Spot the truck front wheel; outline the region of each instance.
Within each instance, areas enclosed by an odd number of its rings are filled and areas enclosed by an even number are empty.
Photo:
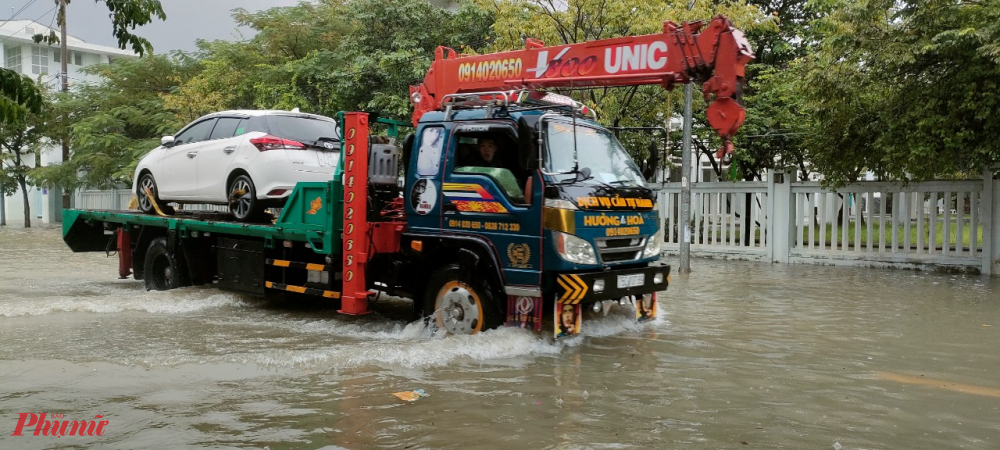
[[[459,265],[450,265],[436,271],[432,276],[428,285],[425,297],[426,315],[432,318],[437,327],[445,330],[451,335],[469,335],[501,326],[503,318],[495,295],[487,281],[471,279]]]
[[[143,279],[147,290],[155,290],[160,291],[178,288],[187,285],[186,278],[175,254],[169,251],[166,238],[161,237],[152,240],[145,254]]]

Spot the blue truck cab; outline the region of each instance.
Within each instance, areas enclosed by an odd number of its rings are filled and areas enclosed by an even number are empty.
[[[505,324],[540,330],[544,319],[552,318],[556,336],[579,333],[584,309],[602,310],[613,304],[636,303],[638,320],[655,318],[656,292],[666,290],[671,267],[658,263],[663,232],[655,205],[655,192],[646,186],[640,171],[611,132],[569,106],[490,104],[486,107],[451,108],[423,114],[412,136],[403,143],[403,159],[406,169],[403,193],[407,226],[401,241],[408,263],[407,283],[422,312],[453,334],[464,334]]]

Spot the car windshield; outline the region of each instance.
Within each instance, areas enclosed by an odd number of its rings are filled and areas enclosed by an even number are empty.
[[[557,121],[549,121],[546,127],[547,131],[545,165],[546,171],[551,173],[568,174],[555,176],[561,181],[574,178],[574,170],[578,169],[582,172],[588,168],[591,177],[598,182],[626,186],[646,186],[636,165],[627,154],[618,140],[608,131],[584,125],[575,125],[575,140],[577,164],[574,164],[574,124]]]
[[[266,120],[272,135],[279,137],[308,144],[313,144],[323,140],[339,140],[339,135],[336,122],[326,119],[303,115],[268,115]]]

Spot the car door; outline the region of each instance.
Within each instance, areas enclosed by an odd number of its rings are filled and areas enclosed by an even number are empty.
[[[198,156],[202,146],[210,135],[217,119],[213,117],[193,123],[176,135],[173,145],[164,152],[158,164],[158,172],[153,172],[156,182],[160,197],[166,200],[190,200],[194,198],[197,191],[197,172]]]
[[[236,157],[238,147],[245,137],[241,135],[237,135],[236,131],[246,119],[236,116],[231,117],[219,117],[208,139],[197,151],[196,159],[197,183],[197,190],[195,197],[204,201],[223,202],[227,200],[226,182],[231,164]]]
[[[540,190],[525,191],[531,178],[531,185],[540,186],[541,182],[536,171],[527,170],[518,160],[517,130],[506,121],[483,121],[471,124],[458,124],[449,140],[452,158],[446,159],[442,187],[441,229],[449,233],[478,235],[487,238],[498,251],[506,282],[510,285],[539,285],[541,265],[541,219],[543,198]],[[494,158],[486,167],[482,166],[485,162],[478,149],[479,141],[492,140],[496,146]]]

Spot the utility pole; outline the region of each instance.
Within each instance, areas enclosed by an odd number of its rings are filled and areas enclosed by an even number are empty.
[[[67,36],[66,7],[69,0],[59,0],[59,8],[58,17],[61,28],[61,35],[60,39],[61,49],[61,72],[60,76],[62,92],[67,94],[69,89],[68,76],[68,64],[69,54],[67,46]],[[62,139],[62,164],[67,164],[69,160],[69,138],[65,133]],[[70,208],[70,193],[68,189],[60,188],[62,195],[62,208],[66,209]],[[68,124],[65,123],[66,118],[64,116],[64,130],[68,130]]]
[[[5,196],[3,193],[3,189],[2,182],[0,182],[0,226],[6,226],[5,201]]]
[[[685,98],[682,147],[681,174],[681,204],[680,219],[682,227],[680,239],[680,265],[679,272],[683,274],[690,273],[690,247],[691,241],[690,218],[691,189],[690,185],[691,167],[691,133],[693,90],[692,84],[690,82],[685,85]]]
[[[680,240],[680,264],[679,273],[684,274],[691,272],[690,263],[690,246],[691,242],[690,217],[691,190],[690,186],[691,166],[691,134],[693,94],[693,84],[689,81],[685,86],[685,97],[683,131],[681,170],[681,202],[680,221],[682,226]],[[688,10],[692,10],[696,0],[691,0],[688,4]]]

